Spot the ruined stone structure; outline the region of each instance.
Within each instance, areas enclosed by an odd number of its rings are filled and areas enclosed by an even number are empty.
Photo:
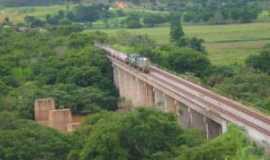
[[[68,130],[68,128],[67,130],[68,124],[72,123],[72,117],[70,109],[60,109],[56,110],[50,110],[49,115],[49,127],[57,129],[60,131],[64,132]]]
[[[219,95],[211,91],[193,83],[176,76],[155,66],[151,66],[150,73],[144,73],[137,69],[129,65],[124,61],[115,57],[111,57],[111,52],[115,55],[118,51],[106,46],[98,45],[96,46],[104,50],[108,53],[108,57],[112,63],[113,68],[114,80],[115,85],[118,89],[121,97],[125,99],[132,104],[133,108],[144,106],[152,106],[161,111],[173,113],[177,116],[182,127],[189,128],[196,128],[201,130],[207,138],[213,138],[227,131],[228,125],[231,123],[235,124],[245,129],[247,134],[251,139],[267,148],[270,148],[270,117],[259,112],[227,98]]]
[[[57,129],[58,130],[62,132],[71,132],[78,128],[80,126],[80,122],[77,120],[73,120],[72,114],[70,109],[56,109],[54,99],[49,98],[47,99],[37,99],[35,102],[34,110],[35,112],[35,120],[39,123],[46,126]]]
[[[53,99],[49,98],[47,99],[40,99],[35,101],[34,109],[35,111],[35,120],[39,122],[41,122],[48,121],[49,115],[48,117],[49,113],[50,110],[54,110],[55,108],[55,101]]]

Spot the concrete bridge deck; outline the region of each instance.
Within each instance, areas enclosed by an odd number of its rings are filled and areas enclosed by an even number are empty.
[[[121,96],[131,101],[134,107],[139,106],[156,106],[166,112],[172,112],[179,116],[181,123],[184,127],[191,127],[200,129],[205,133],[208,138],[214,137],[226,131],[228,123],[233,123],[245,129],[250,137],[257,142],[267,147],[270,147],[270,117],[259,112],[254,109],[243,105],[233,100],[226,98],[198,85],[174,75],[153,65],[151,68],[149,73],[144,73],[130,66],[124,62],[108,55],[108,57],[112,62],[114,69],[114,78],[115,84],[118,88]],[[118,51],[108,47],[102,46],[97,46],[109,53]]]

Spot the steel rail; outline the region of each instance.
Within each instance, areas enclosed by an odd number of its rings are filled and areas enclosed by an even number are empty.
[[[220,102],[224,104],[228,107],[231,107],[254,117],[268,124],[270,124],[270,117],[262,114],[249,107],[243,105],[239,103],[222,96],[219,95],[196,84],[190,82],[181,78],[171,74],[171,73],[166,72],[159,68],[155,67],[151,67],[151,69],[169,78],[170,79],[174,80],[192,89],[205,95],[206,96],[211,98],[215,100],[220,103]]]
[[[237,121],[248,127],[254,128],[256,130],[265,135],[270,136],[270,130],[268,126],[270,125],[270,117],[263,114],[257,111],[225,97],[217,94],[209,90],[191,82],[159,68],[155,66],[151,66],[151,69],[149,74],[154,80],[159,81],[159,85],[165,86],[161,83],[164,83],[172,87],[167,87],[170,91],[174,93],[179,95],[179,91],[180,92],[191,98],[198,100],[219,112],[228,116],[232,118],[231,120]],[[246,119],[241,116],[237,115],[237,113],[241,113],[241,114],[249,117],[257,121],[261,121],[263,123],[267,125],[265,127],[260,123]],[[118,52],[118,51],[106,46],[107,47],[97,46],[102,49],[108,52]],[[177,83],[187,87],[190,91],[186,91],[188,90],[181,88],[172,83]],[[167,81],[152,73],[154,72],[161,75],[165,78],[167,78]],[[199,95],[194,94],[193,95],[191,91],[196,91]],[[121,60],[115,58],[111,58],[120,62]],[[211,101],[204,99],[206,98],[211,98]],[[227,109],[232,109],[236,111],[234,112]],[[224,108],[218,105],[219,104],[226,107]],[[126,65],[125,62],[121,62]],[[217,103],[213,103],[213,99],[215,102]]]

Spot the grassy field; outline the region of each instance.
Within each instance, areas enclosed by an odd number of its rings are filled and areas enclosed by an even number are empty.
[[[4,20],[5,17],[9,17],[12,22],[18,23],[23,22],[25,16],[33,16],[44,17],[48,14],[52,14],[56,13],[60,10],[64,10],[65,9],[65,5],[53,5],[53,6],[35,7],[19,7],[3,8],[1,9],[0,7],[0,22]]]
[[[258,52],[265,44],[270,43],[270,23],[253,23],[251,24],[244,24],[222,25],[204,25],[184,26],[185,33],[189,36],[195,36],[201,38],[205,40],[205,45],[209,53],[209,57],[214,64],[221,65],[225,65],[239,63],[243,63],[247,56],[253,54],[257,54]],[[128,29],[110,29],[102,30],[108,33],[113,34],[120,33],[117,31],[123,30],[131,32],[137,34],[147,34],[154,39],[159,43],[163,44],[169,42],[169,27],[159,27],[157,28]]]
[[[257,54],[258,52],[265,44],[270,43],[270,23],[254,23],[250,24],[244,24],[222,25],[187,25],[183,27],[185,32],[189,37],[193,36],[201,38],[205,40],[205,45],[209,54],[210,59],[214,64],[221,65],[227,65],[237,63],[243,63],[246,58],[247,57],[252,54]],[[44,17],[48,14],[53,14],[61,10],[67,9],[65,5],[53,5],[55,6],[33,7],[27,7],[5,8],[0,9],[0,23],[5,17],[9,17],[13,22],[17,23],[22,22],[25,16],[29,15],[41,17]],[[106,29],[102,31],[112,34],[116,34],[121,30],[125,30],[137,34],[147,34],[159,43],[163,44],[169,42],[169,27],[159,27],[155,28],[129,29]],[[129,13],[129,9],[124,11]],[[130,12],[135,12],[132,9]],[[108,22],[110,24],[112,23]]]

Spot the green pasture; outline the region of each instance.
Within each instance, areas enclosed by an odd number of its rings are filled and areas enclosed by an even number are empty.
[[[248,24],[243,24],[221,25],[185,25],[184,30],[188,37],[194,36],[205,40],[205,45],[209,54],[209,57],[214,64],[221,65],[226,65],[238,63],[243,63],[246,57],[252,54],[257,54],[258,52],[265,44],[270,43],[270,23],[250,23]],[[128,29],[109,29],[101,30],[111,34],[119,34],[119,31],[127,31],[136,34],[147,34],[159,43],[164,44],[169,42],[169,27],[159,27],[155,28]]]
[[[221,65],[227,65],[237,63],[243,63],[246,57],[252,54],[256,54],[265,44],[270,43],[270,22],[266,23],[255,23],[243,24],[221,25],[184,25],[184,30],[188,37],[194,36],[205,40],[205,45],[209,54],[209,57],[214,64]],[[34,7],[26,7],[4,8],[0,6],[0,23],[5,17],[9,17],[11,21],[16,23],[23,22],[24,17],[28,15],[42,17],[44,17],[48,14],[54,14],[61,10],[67,9],[65,5],[52,5],[54,6]],[[135,34],[147,34],[159,43],[164,44],[169,42],[169,26],[163,26],[161,27],[152,28],[130,29],[103,29],[101,30],[111,34],[118,34],[122,30],[128,31]],[[113,26],[117,27],[120,21],[122,21],[123,17],[112,18],[106,21],[97,21],[92,27],[99,28],[106,26]],[[154,11],[143,10],[137,9],[126,9],[122,11],[127,13],[132,12],[150,12],[162,14],[167,14],[166,12]],[[259,19],[264,19],[262,18],[269,17],[267,12],[263,13],[265,14],[260,15]],[[103,24],[106,22],[106,25]]]

